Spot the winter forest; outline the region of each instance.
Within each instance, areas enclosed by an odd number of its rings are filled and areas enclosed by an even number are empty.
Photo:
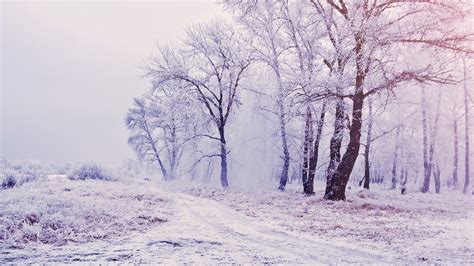
[[[71,262],[178,263],[361,264],[409,264],[414,263],[473,264],[474,232],[471,221],[474,217],[472,152],[474,99],[474,40],[473,1],[319,0],[298,1],[282,0],[225,0],[215,4],[227,15],[191,23],[180,33],[181,38],[174,43],[157,42],[146,58],[138,58],[140,77],[147,84],[134,99],[130,99],[122,124],[128,132],[128,144],[135,155],[119,168],[110,169],[95,163],[57,166],[3,159],[0,163],[0,207],[0,263]]]

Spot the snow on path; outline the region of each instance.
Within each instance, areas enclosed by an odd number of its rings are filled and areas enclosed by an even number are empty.
[[[179,194],[177,200],[183,207],[188,209],[186,215],[203,228],[206,228],[215,234],[215,238],[224,243],[230,246],[236,247],[235,253],[231,255],[243,258],[250,255],[255,257],[257,253],[268,261],[256,261],[261,262],[294,263],[334,263],[338,262],[349,263],[387,263],[402,262],[387,256],[373,252],[365,251],[338,246],[325,242],[294,234],[270,227],[230,209],[221,204],[211,200]],[[245,250],[251,248],[251,253],[246,255]],[[241,258],[236,260],[241,262]]]
[[[135,232],[121,238],[92,242],[84,244],[73,244],[62,246],[41,245],[23,250],[17,250],[4,258],[4,262],[38,263],[51,262],[106,262],[117,261],[131,263],[142,263],[151,264],[162,263],[166,264],[197,263],[277,263],[306,264],[323,263],[327,264],[344,263],[401,264],[406,262],[384,254],[352,247],[344,247],[283,230],[245,216],[217,202],[208,199],[195,197],[179,193],[163,192],[169,198],[174,200],[173,215],[168,222],[158,225],[145,233]]]

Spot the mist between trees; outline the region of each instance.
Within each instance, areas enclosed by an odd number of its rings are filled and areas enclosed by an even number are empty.
[[[472,106],[473,33],[472,26],[473,5],[467,1],[349,1],[345,0],[277,1],[225,0],[221,7],[233,14],[233,21],[217,19],[210,23],[194,25],[187,29],[184,40],[171,46],[160,45],[142,66],[144,77],[150,81],[149,90],[134,101],[126,116],[126,125],[130,132],[129,144],[134,148],[139,159],[160,171],[165,181],[184,176],[205,181],[218,178],[224,188],[234,183],[256,185],[263,183],[270,184],[282,191],[289,182],[301,182],[304,194],[314,195],[314,179],[326,180],[325,199],[345,200],[346,189],[351,186],[362,186],[368,190],[373,183],[384,184],[387,188],[400,189],[402,194],[413,191],[441,193],[443,189],[453,188],[470,194],[469,143]]]

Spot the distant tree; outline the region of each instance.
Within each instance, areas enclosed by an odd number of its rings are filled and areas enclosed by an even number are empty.
[[[258,1],[252,2],[229,0],[223,1],[229,9],[230,8],[237,17],[238,22],[244,26],[244,30],[253,40],[249,45],[254,55],[255,62],[262,62],[272,70],[276,83],[276,94],[272,99],[277,110],[275,114],[278,118],[279,124],[278,128],[281,141],[281,145],[282,170],[279,179],[279,190],[283,192],[288,181],[288,176],[290,165],[290,156],[287,130],[289,102],[287,98],[289,94],[288,80],[284,77],[288,75],[285,65],[289,61],[285,58],[290,45],[282,28],[281,9],[281,4],[277,1]]]
[[[460,100],[460,92],[456,86],[451,89],[447,91],[450,92],[448,100],[452,103],[449,109],[449,115],[446,116],[452,128],[453,146],[452,171],[452,175],[451,180],[447,181],[448,187],[458,188],[459,157],[460,137],[460,126],[464,117],[464,106]]]
[[[133,147],[139,159],[152,164],[157,163],[165,180],[169,180],[175,178],[179,163],[185,149],[185,145],[192,140],[196,130],[195,119],[188,108],[189,102],[179,89],[173,90],[174,94],[164,94],[154,89],[141,97],[134,100],[133,107],[129,109],[125,119],[125,123],[131,134],[128,140],[129,144]],[[170,85],[179,88],[183,84],[175,83]]]
[[[465,140],[465,177],[464,184],[463,193],[467,193],[469,189],[470,175],[470,167],[469,163],[470,157],[470,149],[469,120],[469,110],[472,105],[472,101],[471,97],[468,93],[468,87],[467,82],[469,77],[468,72],[467,59],[463,57],[463,78],[464,100],[464,104]]]
[[[216,141],[219,145],[220,153],[203,155],[209,157],[215,156],[220,157],[221,165],[220,179],[222,187],[228,187],[228,155],[229,151],[226,136],[226,126],[239,101],[239,95],[241,88],[240,82],[244,76],[245,70],[249,67],[251,60],[248,52],[245,48],[243,39],[230,24],[223,21],[216,21],[210,24],[202,24],[188,29],[184,48],[179,50],[161,48],[158,55],[150,60],[145,68],[146,74],[150,77],[155,88],[164,92],[175,89],[171,86],[161,86],[166,83],[179,81],[185,84],[188,94],[193,96],[196,100],[195,110],[199,112],[203,111],[215,126],[218,136],[210,134],[200,135]]]
[[[157,162],[162,173],[164,179],[167,180],[170,178],[166,167],[160,155],[159,149],[157,145],[159,140],[156,134],[159,127],[158,124],[151,121],[154,119],[150,111],[146,105],[146,101],[142,98],[135,98],[133,108],[130,108],[125,119],[125,123],[127,127],[131,132],[131,136],[129,137],[128,142],[134,149],[140,160],[145,160],[149,162]]]
[[[314,134],[314,124],[313,117],[316,117],[316,112],[314,106],[317,101],[322,99],[316,98],[312,98],[311,96],[325,90],[320,85],[317,74],[322,66],[320,62],[321,56],[319,49],[321,49],[319,42],[325,32],[314,26],[315,25],[308,10],[307,2],[291,2],[286,0],[278,1],[281,5],[281,14],[282,26],[285,31],[290,44],[289,48],[294,62],[290,71],[292,77],[291,82],[293,91],[298,91],[297,96],[305,111],[305,129],[308,125],[309,134],[304,133],[303,148],[303,167],[302,172],[303,188],[304,192],[307,196],[314,195],[314,181],[319,155],[319,147],[326,114],[327,99],[322,100],[320,117],[316,125],[316,137]]]
[[[400,135],[402,127],[400,126],[398,126],[396,130],[395,144],[394,155],[392,166],[392,174],[391,185],[391,189],[396,189],[397,181],[397,171],[399,158],[400,142]]]
[[[439,121],[441,109],[442,90],[440,88],[437,100],[437,105],[434,119],[433,124],[430,129],[428,126],[427,117],[425,88],[422,88],[422,112],[423,116],[422,120],[423,128],[423,152],[424,156],[423,160],[424,170],[424,175],[423,184],[420,190],[421,192],[425,193],[429,191],[431,174],[433,173],[434,178],[435,182],[435,187],[436,193],[440,193],[440,171],[439,167],[435,162],[435,155],[436,141]],[[430,135],[428,139],[428,134]]]

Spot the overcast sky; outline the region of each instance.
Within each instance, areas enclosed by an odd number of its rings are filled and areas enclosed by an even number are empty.
[[[128,133],[123,124],[124,116],[134,97],[139,95],[148,85],[141,77],[140,64],[156,47],[156,43],[174,44],[181,38],[186,27],[195,22],[205,21],[220,16],[224,16],[219,5],[209,2],[174,2],[70,3],[18,3],[1,1],[1,93],[0,154],[10,160],[29,159],[58,163],[88,161],[97,161],[104,164],[116,164],[134,156],[126,141]]]

